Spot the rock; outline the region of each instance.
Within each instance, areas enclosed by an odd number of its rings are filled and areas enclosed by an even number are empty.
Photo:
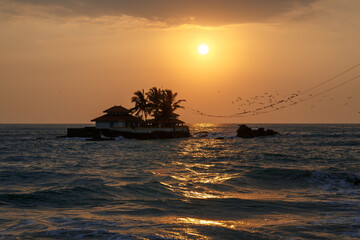
[[[279,133],[273,130],[269,129],[265,130],[264,128],[259,128],[256,130],[254,130],[247,126],[243,124],[244,125],[240,125],[237,131],[237,136],[239,137],[246,138],[250,138],[266,136],[273,136],[279,134]]]

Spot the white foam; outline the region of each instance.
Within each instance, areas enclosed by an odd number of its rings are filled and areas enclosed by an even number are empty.
[[[72,137],[70,139],[76,140],[87,141],[85,140],[89,138],[86,138],[76,137]]]

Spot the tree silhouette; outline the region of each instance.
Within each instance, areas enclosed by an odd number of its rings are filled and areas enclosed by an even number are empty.
[[[162,118],[164,120],[169,120],[172,114],[179,108],[185,108],[179,104],[182,104],[180,103],[187,101],[183,99],[179,100],[176,99],[178,94],[178,93],[171,92],[173,91],[168,89],[167,89],[163,91],[163,95],[162,100],[160,106],[160,118]]]
[[[131,102],[135,103],[135,106],[131,109],[130,110],[133,114],[134,112],[136,116],[142,118],[140,119],[146,120],[148,115],[150,115],[151,111],[150,105],[145,94],[144,90],[143,88],[141,92],[140,90],[133,93],[136,95],[131,98]]]
[[[156,87],[154,87],[148,90],[150,91],[146,94],[148,98],[149,104],[150,109],[154,116],[156,117],[158,114],[160,110],[160,108],[164,98],[164,90]]]
[[[141,92],[140,90],[135,92],[131,100],[136,105],[131,109],[130,109],[133,114],[134,112],[136,116],[140,117],[145,120],[147,119],[147,116],[152,114],[154,116],[155,120],[168,121],[171,117],[175,110],[179,108],[185,108],[179,104],[187,100],[182,99],[180,100],[176,100],[178,93],[172,91],[168,89],[165,90],[157,87],[152,87],[146,94],[143,89]]]

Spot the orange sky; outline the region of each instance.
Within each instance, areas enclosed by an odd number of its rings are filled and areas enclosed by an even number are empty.
[[[135,90],[150,88],[154,86],[168,88],[179,93],[179,97],[187,100],[187,109],[178,111],[185,122],[204,122],[335,123],[360,123],[360,77],[318,97],[278,111],[240,118],[214,118],[192,114],[190,109],[213,115],[233,115],[251,107],[241,105],[238,96],[244,101],[266,93],[277,94],[278,99],[286,98],[295,92],[308,89],[355,65],[360,63],[360,0],[308,0],[304,1],[274,0],[241,1],[229,0],[218,1],[214,0],[182,1],[148,0],[121,1],[109,0],[100,1],[90,0],[49,1],[33,0],[0,0],[0,123],[85,123],[101,114],[103,110],[115,105],[132,106],[130,99]],[[360,74],[360,66],[346,74],[304,95],[305,98],[338,85]],[[211,49],[207,55],[200,55],[197,50],[198,46],[204,43]]]

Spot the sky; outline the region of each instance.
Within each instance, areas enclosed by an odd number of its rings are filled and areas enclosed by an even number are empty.
[[[134,107],[130,100],[135,91],[156,86],[177,92],[179,99],[186,99],[185,109],[179,109],[180,119],[190,123],[202,122],[219,123],[360,123],[360,14],[360,0],[191,0],[102,0],[0,0],[0,123],[89,123],[91,119],[100,116],[103,110],[115,105],[121,105],[127,108]],[[199,54],[197,47],[205,43],[210,49],[206,55]]]

